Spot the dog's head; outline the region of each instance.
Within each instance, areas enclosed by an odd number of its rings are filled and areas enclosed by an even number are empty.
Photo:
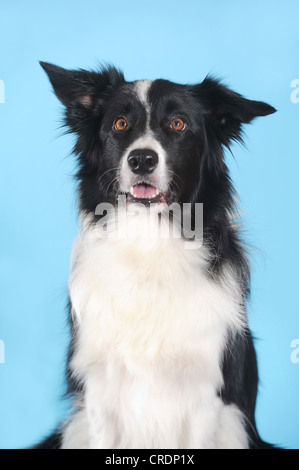
[[[251,122],[255,117],[268,115],[276,111],[269,105],[259,101],[251,101],[228,89],[216,79],[208,78],[198,85],[180,85],[164,80],[127,82],[122,74],[111,66],[96,73],[84,70],[71,71],[42,62],[42,66],[47,73],[57,96],[66,108],[66,124],[77,137],[74,151],[79,156],[80,206],[82,211],[93,212],[98,204],[104,201],[114,202],[119,194],[125,194],[128,204],[135,202],[168,204],[172,202],[204,202],[211,208],[222,200],[229,206],[231,187],[223,157],[223,146],[229,147],[231,140],[241,140],[242,124]]]

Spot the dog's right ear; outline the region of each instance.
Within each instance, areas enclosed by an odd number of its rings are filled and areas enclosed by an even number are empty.
[[[56,95],[59,99],[67,108],[74,118],[76,114],[81,115],[88,115],[104,103],[112,90],[125,82],[123,74],[113,67],[110,66],[97,72],[79,69],[80,70],[68,70],[46,62],[40,62],[40,64],[47,74],[54,89]]]
[[[276,109],[264,102],[251,100],[245,98],[239,94],[231,90],[224,85],[217,79],[207,76],[203,82],[193,87],[193,91],[205,110],[205,117],[211,128],[221,143],[229,148],[231,141],[242,141],[242,130],[243,124],[248,124],[254,119],[259,116],[266,116],[276,112]]]

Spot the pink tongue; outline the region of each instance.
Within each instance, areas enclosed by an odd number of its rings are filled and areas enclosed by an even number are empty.
[[[141,185],[135,185],[133,188],[134,195],[138,198],[143,198],[148,199],[153,198],[156,194],[156,188],[152,186],[139,184]]]

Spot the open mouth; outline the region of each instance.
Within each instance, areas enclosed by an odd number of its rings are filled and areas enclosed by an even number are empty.
[[[127,195],[127,203],[136,203],[136,202],[145,204],[158,203],[156,204],[163,203],[167,203],[167,197],[166,193],[162,193],[158,188],[149,184],[145,182],[142,182],[131,187]]]

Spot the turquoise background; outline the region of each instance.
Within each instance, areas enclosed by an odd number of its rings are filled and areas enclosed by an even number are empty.
[[[249,98],[268,102],[279,110],[276,114],[258,119],[247,128],[246,148],[234,145],[234,158],[227,154],[235,184],[239,192],[245,230],[244,237],[252,246],[252,298],[249,308],[250,325],[256,338],[260,375],[257,420],[262,438],[290,448],[299,447],[299,363],[290,359],[299,357],[290,342],[299,338],[298,213],[299,185],[298,181],[299,89],[291,88],[291,82],[299,77],[299,2],[290,0],[217,1],[185,0],[69,1],[0,0],[0,79],[5,83],[5,103],[0,103],[0,336],[5,345],[5,363],[0,363],[0,448],[17,448],[31,445],[47,434],[66,413],[69,405],[63,400],[65,356],[68,344],[66,294],[70,252],[77,230],[73,157],[69,156],[73,141],[72,136],[60,136],[61,108],[38,61],[49,61],[67,68],[95,67],[101,62],[112,63],[124,70],[127,80],[164,78],[183,83],[199,83],[209,72],[218,75],[235,90]]]

